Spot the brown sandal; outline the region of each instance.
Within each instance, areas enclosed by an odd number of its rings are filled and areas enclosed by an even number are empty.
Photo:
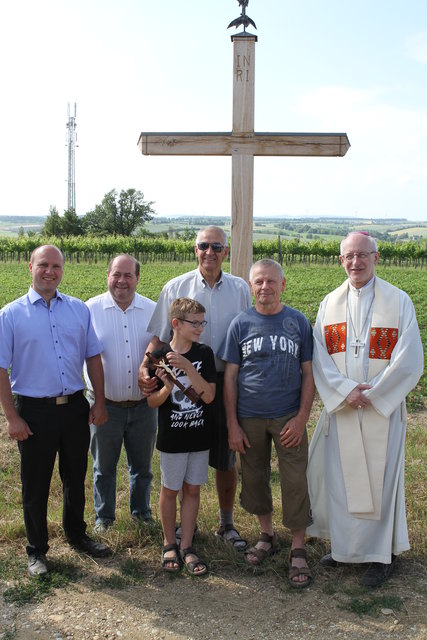
[[[292,566],[292,558],[302,558],[307,560],[306,550],[302,548],[297,548],[291,550],[289,558],[289,583],[292,588],[306,588],[311,584],[312,580],[312,575],[310,569],[307,567],[296,567]],[[301,575],[308,577],[305,581],[302,582],[296,581],[293,579]]]
[[[180,551],[181,558],[188,573],[193,576],[197,577],[205,575],[208,571],[206,563],[200,559],[197,553],[193,547],[189,547]],[[194,555],[196,559],[193,561],[187,561],[186,557],[190,555]],[[196,571],[197,567],[201,570]]]
[[[181,569],[181,559],[179,556],[179,547],[175,544],[170,544],[162,547],[161,558],[161,565],[164,572],[171,573],[178,573]],[[175,554],[168,557],[164,554],[174,550]]]
[[[247,563],[253,566],[258,566],[268,557],[276,553],[280,550],[280,545],[277,538],[277,534],[274,532],[271,536],[265,532],[261,532],[258,542],[266,542],[271,544],[270,548],[266,550],[262,548],[258,548],[255,546],[250,548],[244,552],[244,556]],[[248,555],[253,555],[258,561],[254,562],[248,559]]]

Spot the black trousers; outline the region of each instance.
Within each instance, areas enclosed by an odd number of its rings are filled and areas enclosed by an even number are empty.
[[[18,443],[21,457],[21,476],[24,519],[28,543],[26,548],[28,554],[35,552],[47,553],[48,547],[47,508],[51,480],[57,453],[59,461],[59,469],[63,490],[63,507],[62,522],[67,539],[71,542],[80,538],[86,532],[86,524],[84,520],[85,494],[85,479],[87,467],[90,433],[88,423],[89,404],[83,395],[78,394],[66,405],[45,404],[37,400],[19,397],[16,402],[19,414],[28,424],[33,434],[26,440]]]

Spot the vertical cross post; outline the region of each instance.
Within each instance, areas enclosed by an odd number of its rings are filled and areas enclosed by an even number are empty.
[[[232,152],[232,201],[231,224],[231,273],[238,275],[247,279],[252,262],[253,246],[253,195],[254,173],[254,154],[242,152],[242,148],[237,146]],[[254,137],[254,104],[255,82],[255,44],[257,36],[244,33],[239,35],[232,36],[233,48],[233,111],[232,136],[247,137]]]

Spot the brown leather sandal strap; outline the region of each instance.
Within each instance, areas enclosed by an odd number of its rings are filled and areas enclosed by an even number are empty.
[[[290,558],[303,558],[306,560],[307,560],[307,556],[306,551],[304,548],[295,548],[297,549],[292,549],[290,553]]]
[[[273,535],[270,535],[264,532],[261,532],[259,537],[259,541],[266,542],[272,544],[275,536],[274,532]]]

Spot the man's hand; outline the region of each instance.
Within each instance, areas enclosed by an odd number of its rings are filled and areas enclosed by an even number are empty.
[[[26,421],[17,415],[14,419],[7,422],[8,427],[8,431],[10,438],[19,441],[23,441],[29,438],[28,437],[33,435]]]
[[[149,358],[145,355],[138,371],[138,385],[143,396],[148,397],[152,393],[157,390],[157,381],[155,377],[150,376],[149,369]],[[153,336],[146,350],[148,352],[152,353],[161,349],[164,344],[157,336]]]
[[[97,426],[101,426],[107,421],[108,417],[108,413],[104,402],[95,402],[91,408],[89,412],[89,416],[88,423]]]
[[[283,447],[288,448],[298,447],[300,444],[306,428],[306,421],[302,417],[297,415],[286,422],[280,433],[280,441]]]
[[[146,397],[152,393],[157,390],[157,383],[156,378],[149,375],[149,371],[146,365],[144,360],[142,364],[140,365],[138,373],[138,385],[140,389],[143,396]]]
[[[237,452],[241,454],[245,454],[247,449],[251,446],[247,437],[241,426],[237,424],[232,427],[228,426],[228,438],[229,448],[233,451]]]
[[[346,398],[347,404],[354,409],[359,409],[364,408],[372,403],[362,392],[364,390],[371,389],[373,386],[366,384],[359,384],[350,392]]]

